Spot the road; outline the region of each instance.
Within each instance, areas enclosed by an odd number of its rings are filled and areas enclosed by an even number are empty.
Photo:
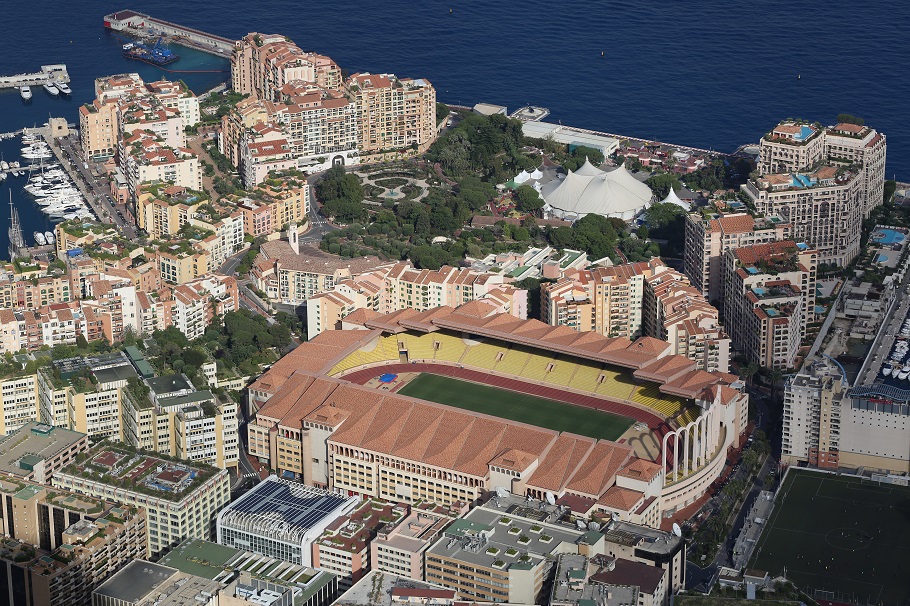
[[[92,164],[88,164],[88,168],[83,160],[78,140],[74,135],[53,139],[51,145],[62,154],[62,165],[71,176],[75,176],[75,180],[100,220],[105,223],[114,223],[122,235],[131,240],[136,240],[136,232],[134,227],[127,222],[120,210],[115,207],[111,198],[106,176],[99,176],[91,171]]]
[[[308,216],[309,229],[300,239],[300,243],[314,244],[318,244],[326,233],[338,230],[339,228],[333,225],[322,215],[315,193],[315,184],[323,173],[308,176],[307,181],[307,185],[309,188],[309,200],[310,200]]]

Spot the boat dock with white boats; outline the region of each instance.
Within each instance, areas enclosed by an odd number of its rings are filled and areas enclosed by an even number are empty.
[[[0,76],[0,89],[42,86],[48,83],[54,84],[59,82],[67,86],[71,80],[65,64],[54,64],[41,66],[41,71],[32,73],[19,74],[10,76]]]

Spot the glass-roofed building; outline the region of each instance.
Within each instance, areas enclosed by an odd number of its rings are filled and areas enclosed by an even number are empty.
[[[357,497],[347,497],[295,482],[271,476],[221,511],[217,519],[217,543],[250,551],[304,566],[312,566],[312,544],[333,521],[353,510],[360,501]]]

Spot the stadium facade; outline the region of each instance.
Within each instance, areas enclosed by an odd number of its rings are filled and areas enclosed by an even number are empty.
[[[412,503],[420,499],[445,505],[474,502],[498,488],[534,498],[559,500],[581,516],[617,516],[622,520],[656,527],[661,518],[697,500],[722,472],[728,447],[736,443],[747,422],[748,398],[737,376],[698,370],[693,360],[669,354],[669,344],[646,336],[632,342],[496,313],[493,307],[477,300],[457,308],[443,307],[421,312],[406,310],[384,315],[359,309],[345,319],[346,330],[328,330],[282,359],[248,388],[253,417],[248,426],[249,452],[281,475],[292,476],[307,484],[349,494]],[[441,374],[496,384],[505,382],[513,391],[547,390],[550,398],[623,415],[651,428],[648,435],[657,448],[649,459],[631,441],[620,443],[551,430],[408,397],[362,385],[381,373],[406,371]]]

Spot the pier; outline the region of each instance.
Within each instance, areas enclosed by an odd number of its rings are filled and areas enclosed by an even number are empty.
[[[104,23],[105,28],[139,37],[154,37],[163,36],[173,43],[195,49],[224,58],[229,58],[233,52],[235,41],[219,36],[152,17],[148,15],[132,10],[123,10],[104,16]]]
[[[23,86],[38,86],[48,83],[60,82],[69,84],[70,78],[65,64],[53,64],[41,66],[41,71],[33,73],[28,73],[9,76],[0,76],[0,89],[11,88],[17,88]]]

